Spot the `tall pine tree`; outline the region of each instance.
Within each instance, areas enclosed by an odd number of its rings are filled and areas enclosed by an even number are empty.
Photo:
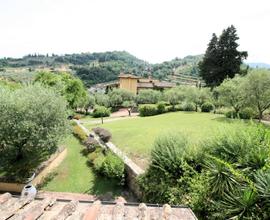
[[[236,28],[232,25],[223,31],[218,39],[214,33],[211,39],[203,59],[199,64],[199,71],[202,78],[203,78],[207,85],[212,87],[220,85],[226,77],[233,78],[236,73],[240,73],[240,65],[242,64],[243,60],[247,58],[247,52],[238,51],[237,49],[239,45],[237,42],[239,38],[236,32]]]

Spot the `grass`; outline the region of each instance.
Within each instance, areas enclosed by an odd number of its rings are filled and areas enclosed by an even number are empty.
[[[99,126],[106,128],[112,133],[112,142],[125,152],[138,164],[142,167],[146,167],[154,141],[159,136],[171,132],[184,132],[192,143],[198,143],[203,139],[211,137],[217,132],[227,128],[228,129],[238,126],[246,126],[246,123],[242,123],[238,120],[226,119],[223,115],[219,115],[208,113],[184,112],[176,112],[148,117],[139,117],[135,119],[109,122]],[[89,124],[84,124],[90,129],[96,126]]]
[[[96,175],[91,167],[87,166],[87,158],[80,153],[83,147],[77,139],[72,135],[71,135],[65,140],[64,144],[67,148],[68,152],[67,156],[57,169],[48,177],[48,182],[43,185],[41,189],[48,191],[67,192],[82,193],[86,193],[96,195],[103,195],[109,192],[114,196],[120,195],[122,188],[113,181]]]

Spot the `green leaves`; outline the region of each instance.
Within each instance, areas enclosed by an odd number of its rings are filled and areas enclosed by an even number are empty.
[[[0,128],[0,164],[1,170],[5,171],[14,180],[20,180],[24,178],[28,178],[29,172],[31,172],[44,160],[57,149],[57,145],[60,138],[67,132],[68,124],[67,125],[66,102],[60,95],[56,94],[51,90],[44,88],[39,85],[30,86],[25,86],[14,91],[4,90],[0,90]]]

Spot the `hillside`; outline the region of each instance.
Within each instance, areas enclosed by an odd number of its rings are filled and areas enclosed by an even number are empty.
[[[83,80],[86,86],[90,86],[94,84],[116,80],[120,72],[128,72],[140,76],[146,77],[150,75],[154,78],[175,82],[180,84],[184,84],[198,78],[198,70],[197,65],[203,55],[193,56],[188,56],[182,59],[178,58],[158,64],[152,64],[137,58],[125,51],[112,51],[114,52],[94,53],[68,54],[62,55],[37,55],[37,54],[25,56],[21,58],[6,58],[0,59],[0,77],[4,78],[8,78],[14,81],[31,81],[37,71],[64,71],[71,72]]]

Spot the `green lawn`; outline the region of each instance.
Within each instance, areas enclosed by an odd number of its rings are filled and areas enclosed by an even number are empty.
[[[149,117],[139,117],[135,119],[127,120],[121,120],[112,122],[108,122],[103,125],[99,125],[111,131],[113,137],[112,142],[125,152],[138,164],[143,167],[147,166],[147,163],[152,146],[155,138],[166,133],[173,132],[184,132],[193,143],[197,143],[203,139],[210,137],[217,132],[224,130],[222,129],[231,128],[237,126],[246,126],[246,123],[243,123],[237,120],[226,119],[223,115],[219,115],[210,113],[182,112],[175,112]],[[94,125],[84,124],[90,129],[94,127]]]
[[[65,140],[64,144],[67,148],[68,152],[67,156],[57,169],[55,171],[55,175],[52,180],[45,185],[41,188],[42,190],[62,192],[67,192],[86,193],[96,195],[103,195],[106,193],[111,192],[115,196],[120,195],[122,188],[113,181],[98,176],[93,172],[92,168],[87,165],[87,158],[80,153],[83,147],[76,138],[72,134]]]

